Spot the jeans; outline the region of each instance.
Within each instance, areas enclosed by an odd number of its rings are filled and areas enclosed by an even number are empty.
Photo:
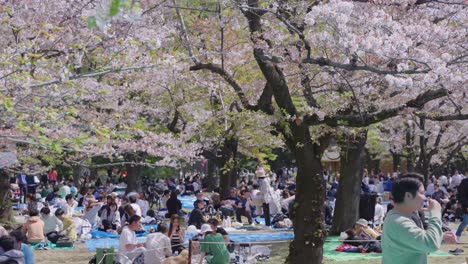
[[[460,237],[463,231],[468,224],[468,213],[465,213],[463,216],[463,220],[460,224],[456,232],[456,236],[459,237]]]

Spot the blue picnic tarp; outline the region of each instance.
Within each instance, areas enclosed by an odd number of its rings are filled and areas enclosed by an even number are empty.
[[[251,242],[274,241],[279,241],[290,240],[294,238],[294,234],[291,232],[282,232],[262,233],[258,233],[230,233],[229,235],[232,241],[246,243]],[[94,251],[98,248],[108,248],[113,247],[118,250],[119,238],[102,238],[100,239],[92,239],[86,241],[86,245],[89,251]],[[141,237],[137,237],[138,242],[146,242],[146,236]],[[195,234],[186,234],[185,240],[187,241]]]

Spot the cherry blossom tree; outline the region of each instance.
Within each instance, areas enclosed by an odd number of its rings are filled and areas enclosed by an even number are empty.
[[[448,96],[457,101],[462,101],[464,97],[463,88],[466,72],[465,30],[461,27],[466,20],[464,2],[444,3],[433,1],[274,1],[268,3],[254,0],[244,1],[222,1],[218,8],[218,15],[208,15],[202,12],[202,19],[187,18],[191,23],[180,22],[181,37],[193,62],[192,71],[208,71],[223,78],[237,94],[243,109],[254,111],[260,110],[277,116],[277,122],[273,123],[274,129],[283,135],[285,142],[295,157],[298,165],[297,190],[294,215],[295,237],[290,249],[289,263],[321,263],[324,234],[322,212],[324,186],[322,180],[320,159],[334,126],[365,127],[402,113],[424,110],[426,104]],[[253,81],[246,83],[240,81],[245,75],[237,76],[238,65],[242,65],[248,76],[256,76]],[[186,6],[179,2],[184,13],[200,13],[199,5]]]

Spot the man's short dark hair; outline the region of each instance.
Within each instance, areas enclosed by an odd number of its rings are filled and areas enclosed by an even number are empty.
[[[73,195],[72,194],[68,194],[65,196],[65,200],[68,200],[73,199]]]
[[[33,208],[34,209],[29,210],[29,216],[32,216],[30,217],[34,216],[38,216],[39,215],[39,211],[38,210]]]
[[[164,223],[160,223],[157,227],[156,231],[160,233],[166,233],[168,229],[167,225]]]
[[[5,235],[1,237],[0,238],[0,247],[6,252],[10,250],[14,249],[15,241],[11,236]]]
[[[55,211],[55,216],[58,217],[64,214],[65,213],[63,209],[60,208]]]
[[[51,212],[49,207],[43,207],[40,212],[43,214],[47,215],[51,214],[49,213]]]
[[[130,223],[128,224],[131,224],[140,220],[141,218],[141,217],[137,215],[134,215],[130,217],[128,222]]]
[[[204,201],[202,200],[197,200],[194,202],[194,206],[197,207],[200,203],[204,203]]]
[[[392,198],[395,203],[401,203],[405,200],[404,199],[406,192],[412,193],[411,194],[414,198],[416,194],[416,193],[422,184],[422,182],[416,177],[409,176],[405,176],[401,178],[394,181],[392,188]]]
[[[137,199],[136,197],[132,195],[133,196],[129,196],[128,199],[130,203],[136,203]]]
[[[215,225],[213,226],[218,226],[219,225],[219,221],[217,219],[213,218],[210,219],[206,222],[209,224]]]
[[[14,238],[16,241],[17,242],[21,243],[26,241],[27,239],[24,233],[20,230],[14,230],[10,232],[10,236]]]

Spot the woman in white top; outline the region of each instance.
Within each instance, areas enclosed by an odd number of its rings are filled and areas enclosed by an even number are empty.
[[[91,225],[94,226],[98,224],[97,222],[99,209],[102,207],[103,203],[97,201],[93,199],[88,199],[87,201],[87,205],[84,212],[83,219],[88,220]]]
[[[137,203],[140,207],[141,211],[141,216],[144,218],[147,214],[148,209],[149,211],[149,203],[146,198],[146,196],[144,192],[140,192],[139,196],[139,200],[138,198]]]
[[[107,206],[103,210],[101,214],[101,223],[99,229],[107,232],[112,230],[116,230],[120,229],[121,225],[120,218],[120,212],[119,214],[117,203],[113,202]]]

